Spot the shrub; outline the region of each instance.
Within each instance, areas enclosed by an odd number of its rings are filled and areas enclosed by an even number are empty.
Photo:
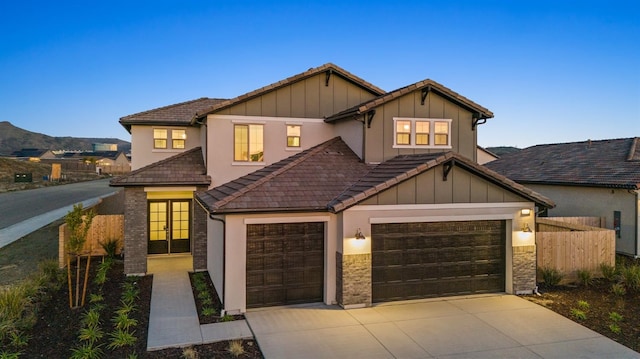
[[[1,353],[0,351],[0,359],[19,359],[19,353],[11,353],[2,351]]]
[[[584,311],[588,311],[590,307],[589,303],[583,300],[579,300],[577,303],[578,308]]]
[[[91,308],[83,314],[81,321],[82,324],[86,327],[99,326],[100,324],[100,314],[98,310],[94,308]]]
[[[119,329],[114,332],[110,334],[111,341],[107,348],[112,349],[116,349],[125,346],[130,346],[134,344],[137,340],[133,333],[122,329]]]
[[[117,255],[117,251],[120,245],[120,239],[110,238],[103,242],[100,242],[100,244],[107,256],[107,258],[114,259]]]
[[[235,318],[231,315],[227,314],[225,314],[221,319],[222,322],[227,322],[235,320],[233,319]]]
[[[577,275],[579,282],[579,284],[585,287],[589,287],[593,284],[593,280],[591,272],[588,270],[579,270],[577,271]]]
[[[615,280],[617,274],[617,270],[615,266],[612,266],[606,263],[601,263],[600,266],[600,270],[604,278],[610,282]]]
[[[81,340],[88,342],[89,344],[93,344],[99,340],[103,337],[103,332],[100,328],[99,326],[95,325],[93,326],[88,326],[80,329],[79,336],[77,337]]]
[[[245,353],[242,340],[233,340],[229,342],[228,350],[230,354],[231,354],[235,357],[239,357],[241,355]]]
[[[556,286],[560,283],[564,276],[557,269],[553,268],[544,267],[540,269],[542,275],[543,281],[546,285],[551,286],[551,287]]]
[[[620,276],[622,284],[624,284],[627,289],[631,291],[640,291],[640,265],[631,265],[629,266],[625,266],[621,268],[620,272]]]
[[[86,343],[81,346],[72,350],[72,354],[69,359],[97,359],[102,358],[103,353],[99,345],[94,346],[94,345],[90,343]]]
[[[210,307],[204,307],[202,310],[202,314],[205,316],[211,316],[216,314],[216,310],[214,308]]]
[[[613,323],[609,325],[609,328],[613,333],[617,334],[621,333],[621,329],[619,325],[615,323]]]
[[[624,285],[616,283],[612,285],[611,290],[613,294],[619,297],[626,295],[626,290],[624,286]]]
[[[182,358],[187,359],[198,359],[199,356],[197,351],[193,348],[191,347],[187,347],[189,348],[184,348],[182,352]]]
[[[127,314],[125,313],[118,313],[112,320],[112,321],[117,329],[123,330],[127,330],[132,327],[134,327],[138,324],[137,320],[133,318],[129,318]]]
[[[622,321],[623,317],[623,316],[616,312],[610,312],[609,315],[610,320],[611,320],[617,323],[618,322]]]
[[[586,314],[583,310],[572,308],[571,311],[571,315],[575,317],[576,319],[581,320],[585,320],[587,319]]]

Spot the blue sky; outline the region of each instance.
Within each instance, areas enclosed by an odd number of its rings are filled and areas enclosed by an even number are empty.
[[[117,121],[122,116],[200,97],[231,98],[330,61],[388,91],[428,78],[433,79],[493,111],[495,117],[479,128],[478,141],[481,146],[516,146],[522,148],[537,144],[640,136],[640,4],[636,1],[543,1],[304,1],[117,1],[1,1],[0,5],[0,121],[9,121],[20,128],[55,136],[131,138]]]

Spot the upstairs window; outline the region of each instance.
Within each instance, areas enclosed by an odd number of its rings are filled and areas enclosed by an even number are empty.
[[[172,135],[172,148],[175,149],[184,149],[185,147],[186,135],[186,131],[184,130],[173,130],[171,131]]]
[[[287,147],[300,147],[301,126],[299,125],[287,125]]]
[[[451,119],[398,118],[394,118],[394,148],[451,148]]]
[[[154,148],[157,149],[166,149],[167,147],[167,141],[168,131],[165,129],[154,129]]]
[[[395,127],[396,129],[396,144],[401,145],[411,145],[411,121],[398,120]]]
[[[245,162],[263,162],[264,159],[263,125],[243,124],[236,124],[234,127],[234,161]]]

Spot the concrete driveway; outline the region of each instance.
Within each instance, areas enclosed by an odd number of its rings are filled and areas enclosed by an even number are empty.
[[[540,306],[518,297],[509,295],[455,297],[433,300],[383,304],[369,308],[344,310],[336,306],[314,305],[268,308],[248,311],[246,317],[265,358],[640,358],[640,354]]]

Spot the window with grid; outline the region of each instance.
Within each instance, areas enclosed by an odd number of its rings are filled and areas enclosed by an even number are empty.
[[[164,129],[154,129],[154,148],[159,149],[167,149],[168,130]]]
[[[394,118],[394,148],[451,148],[451,119],[436,119],[414,118]]]
[[[300,147],[301,127],[300,125],[287,125],[287,147]]]
[[[247,162],[263,162],[264,159],[263,125],[243,124],[236,124],[234,127],[234,161]]]
[[[186,131],[184,130],[173,130],[171,131],[172,143],[172,148],[175,149],[183,149],[185,148],[186,136]]]

